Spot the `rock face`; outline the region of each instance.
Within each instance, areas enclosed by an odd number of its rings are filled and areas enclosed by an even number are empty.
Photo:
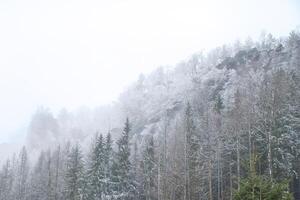
[[[251,68],[257,70],[263,69],[266,71],[281,68],[290,69],[294,68],[292,61],[293,59],[297,59],[297,55],[299,52],[299,44],[293,48],[284,48],[283,44],[278,44],[275,49],[261,50],[259,51],[256,47],[248,50],[242,50],[238,52],[235,56],[225,58],[220,64],[215,67],[219,69],[224,69],[224,68],[228,70],[232,69],[237,70],[244,70],[247,68]]]
[[[246,65],[248,62],[248,64],[256,62],[260,59],[260,52],[256,49],[258,48],[251,48],[253,49],[246,50],[242,50],[237,53],[234,57],[228,57],[223,60],[220,64],[216,66],[219,69],[224,69],[222,68],[231,69],[237,69],[241,67]]]

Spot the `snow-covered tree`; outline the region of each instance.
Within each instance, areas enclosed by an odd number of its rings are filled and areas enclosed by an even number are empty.
[[[117,150],[112,168],[112,175],[114,187],[114,191],[118,199],[127,200],[133,198],[131,197],[132,193],[135,189],[133,186],[132,178],[130,175],[131,166],[132,166],[130,162],[130,145],[129,141],[130,125],[129,120],[127,117],[125,124],[125,126],[121,135],[121,136],[117,142]]]
[[[87,170],[87,183],[86,190],[88,199],[94,200],[93,199],[97,200],[102,198],[104,192],[105,176],[105,143],[102,134],[95,136],[95,138],[96,142],[92,149],[89,162],[89,167]]]
[[[108,132],[105,143],[104,152],[104,170],[105,174],[104,185],[103,191],[106,196],[110,196],[112,191],[112,171],[111,171],[113,160],[114,153],[113,150],[113,143],[110,132]]]
[[[28,158],[27,151],[25,147],[23,147],[19,155],[18,163],[17,167],[17,171],[15,185],[15,196],[16,200],[24,200],[27,198],[28,186],[28,181],[29,167],[29,163]]]
[[[83,199],[84,191],[84,165],[83,160],[82,153],[78,144],[76,146],[72,147],[68,159],[67,168],[65,176],[66,182],[65,188],[66,196],[65,195],[66,200],[79,200]]]
[[[0,172],[0,199],[3,200],[10,200],[11,198],[10,193],[11,195],[13,184],[13,173],[15,173],[11,170],[13,170],[12,165],[10,160],[8,159],[4,165],[3,166],[1,171]]]
[[[156,190],[156,186],[155,182],[156,182],[155,178],[157,173],[157,163],[155,157],[155,151],[154,140],[153,136],[150,136],[146,144],[146,147],[143,153],[143,157],[141,165],[142,165],[143,171],[143,188],[145,200],[155,200],[157,196]]]

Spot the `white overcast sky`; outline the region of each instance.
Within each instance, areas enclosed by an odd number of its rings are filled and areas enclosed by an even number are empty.
[[[256,38],[263,29],[277,36],[286,35],[300,24],[300,3],[295,0],[197,0],[81,0],[0,0],[0,7],[0,142],[15,142],[24,134],[32,113],[41,105],[48,107],[55,112],[63,107],[71,110],[83,105],[91,107],[108,103],[117,99],[118,95],[126,85],[135,80],[141,72],[148,72],[161,65],[172,65],[200,50],[207,49],[239,39],[244,39],[248,36]]]

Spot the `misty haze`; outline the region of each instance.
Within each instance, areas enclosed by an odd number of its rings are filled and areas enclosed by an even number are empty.
[[[0,200],[300,200],[300,1],[293,0],[120,0],[0,0]]]

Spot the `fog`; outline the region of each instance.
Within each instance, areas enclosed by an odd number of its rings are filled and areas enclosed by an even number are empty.
[[[1,0],[0,5],[0,102],[0,143],[14,143],[23,141],[31,116],[39,106],[45,106],[56,112],[64,107],[70,110],[78,109],[81,105],[92,107],[117,101],[120,93],[133,81],[137,79],[140,73],[148,73],[159,66],[172,65],[188,57],[194,53],[227,43],[233,42],[237,39],[243,40],[250,36],[257,39],[263,29],[277,36],[287,35],[290,31],[298,26],[300,21],[300,4],[296,1],[269,0],[235,1],[181,1],[168,0],[164,1],[118,0],[107,1],[103,0],[90,0],[86,1],[62,0],[43,1],[33,0]]]

